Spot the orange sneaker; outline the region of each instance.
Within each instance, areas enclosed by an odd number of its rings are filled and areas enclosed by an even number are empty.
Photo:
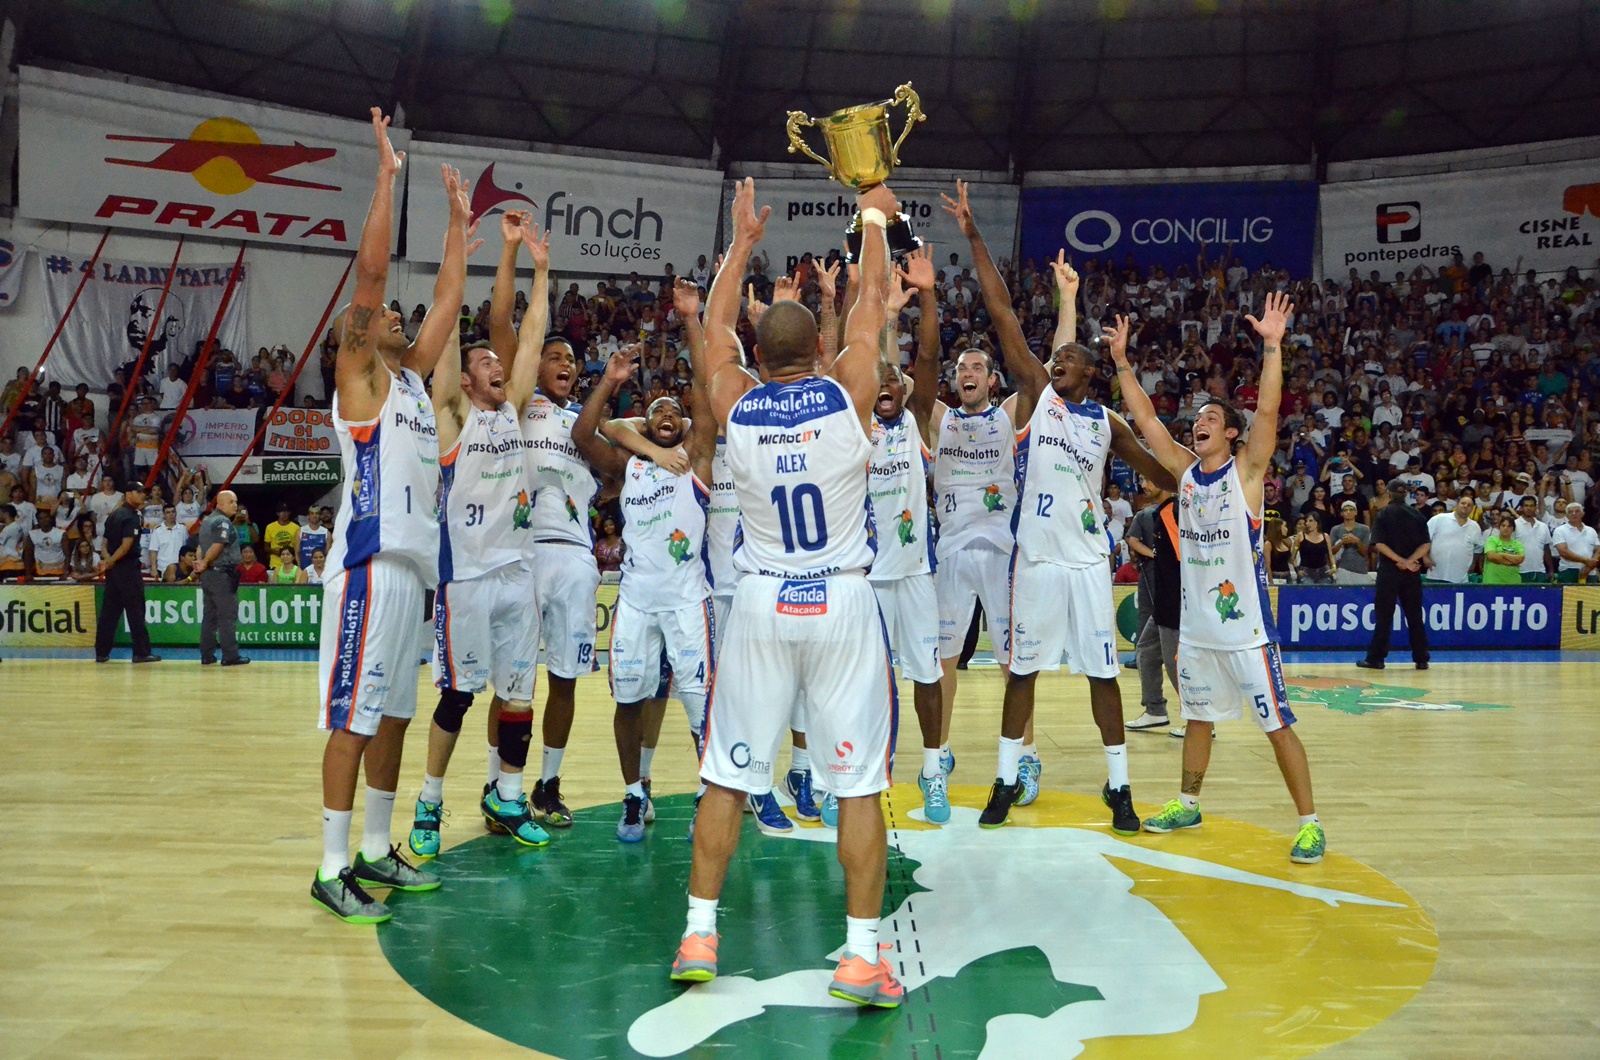
[[[840,961],[829,990],[831,996],[859,1004],[887,1008],[899,1007],[904,997],[906,988],[892,975],[888,961],[880,957],[876,964],[869,964],[864,958],[849,956]],[[880,951],[891,949],[891,944],[880,944]]]
[[[696,932],[685,936],[681,941],[672,967],[670,979],[683,982],[709,982],[717,976],[717,948],[720,936],[714,933]]]

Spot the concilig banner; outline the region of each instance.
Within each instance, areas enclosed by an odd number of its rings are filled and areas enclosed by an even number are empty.
[[[20,72],[19,214],[28,218],[321,248],[353,248],[358,241],[376,178],[376,153],[371,124],[357,107],[348,119],[306,114],[260,104],[23,66]],[[405,130],[390,130],[391,144],[402,151],[410,140]]]
[[[1323,276],[1342,279],[1354,268],[1362,278],[1376,270],[1385,280],[1423,264],[1436,272],[1461,254],[1468,265],[1479,251],[1492,268],[1551,272],[1592,265],[1600,248],[1600,159],[1328,184],[1321,189]]]

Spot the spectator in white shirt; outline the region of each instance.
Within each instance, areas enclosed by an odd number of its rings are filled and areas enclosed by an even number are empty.
[[[162,581],[169,567],[176,567],[188,538],[187,528],[178,524],[176,506],[168,505],[163,508],[162,523],[151,531],[148,549],[151,578]]]
[[[180,378],[178,364],[171,364],[168,368],[167,378],[163,379],[159,386],[159,409],[164,410],[172,410],[178,407],[187,389],[187,382]]]
[[[1430,558],[1434,564],[1429,576],[1433,580],[1458,584],[1466,583],[1474,565],[1475,556],[1482,552],[1483,538],[1481,527],[1470,517],[1476,501],[1470,489],[1458,497],[1454,510],[1433,516],[1427,523],[1431,543]]]
[[[17,515],[17,521],[21,527],[21,532],[25,534],[35,528],[37,508],[27,498],[27,493],[24,487],[16,484],[10,491],[10,502]]]
[[[1386,422],[1397,428],[1402,420],[1402,411],[1394,402],[1392,393],[1386,390],[1382,395],[1378,406],[1373,409],[1371,416],[1371,422],[1375,428]]]
[[[1566,521],[1551,533],[1551,547],[1558,558],[1557,580],[1564,583],[1578,583],[1588,581],[1600,581],[1594,574],[1600,563],[1600,537],[1595,528],[1583,524],[1583,507],[1573,501],[1566,507]]]
[[[1122,494],[1120,486],[1113,481],[1108,487],[1108,499],[1107,508],[1110,520],[1108,528],[1117,542],[1121,542],[1124,538],[1127,525],[1133,515],[1131,504]]]
[[[116,488],[113,478],[109,475],[103,475],[100,480],[101,487],[100,492],[94,494],[85,503],[84,507],[96,517],[96,535],[104,537],[105,523],[110,514],[123,504],[123,496]]]
[[[1523,496],[1518,507],[1518,517],[1516,522],[1515,537],[1524,547],[1524,561],[1519,569],[1525,580],[1547,580],[1549,571],[1548,557],[1551,540],[1550,528],[1537,516],[1538,501],[1532,496]]]
[[[1593,488],[1594,481],[1587,469],[1589,458],[1587,453],[1580,455],[1569,451],[1565,461],[1565,467],[1561,473],[1561,478],[1568,491],[1571,501],[1581,506],[1585,503],[1589,490]]]

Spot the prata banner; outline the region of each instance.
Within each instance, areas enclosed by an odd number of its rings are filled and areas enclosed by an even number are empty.
[[[1489,649],[1553,649],[1561,647],[1562,589],[1549,586],[1452,586],[1423,588],[1423,602],[1430,650]],[[1363,650],[1368,647],[1377,622],[1374,588],[1354,587],[1281,586],[1277,595],[1277,624],[1284,648],[1307,649]],[[1391,651],[1409,650],[1410,631],[1397,607],[1388,620],[1393,631]]]
[[[558,272],[661,275],[669,262],[679,274],[688,275],[699,255],[713,254],[722,182],[720,171],[433,143],[414,143],[409,158],[406,258],[427,263],[439,262],[450,213],[439,177],[440,164],[454,165],[470,183],[472,216],[486,219],[478,234],[490,242],[482,254],[484,264],[493,265],[499,246],[498,215],[507,209],[526,209],[550,236],[551,269]]]
[[[1494,269],[1553,271],[1592,264],[1600,248],[1600,160],[1592,160],[1330,184],[1321,189],[1323,274],[1330,278],[1344,278],[1353,267],[1363,278],[1376,269],[1385,280],[1424,264],[1437,272],[1460,253],[1469,262],[1478,251]]]
[[[1231,255],[1253,270],[1268,262],[1298,279],[1311,276],[1317,220],[1317,185],[1313,182],[1264,182],[1045,188],[1024,188],[1021,199],[1021,258],[1041,264],[1062,249],[1076,262],[1096,257],[1120,265],[1129,260],[1142,269],[1159,264],[1170,274],[1181,264],[1193,270],[1203,243],[1209,261],[1215,261],[1231,243]]]
[[[236,456],[245,452],[253,441],[258,411],[254,409],[191,409],[185,416],[177,437],[176,447],[179,454],[186,457],[199,455]]]
[[[254,103],[220,99],[179,90],[171,91],[23,66],[20,72],[21,86],[19,214],[29,218],[322,248],[355,247],[374,190],[377,155],[369,121],[315,116]],[[391,129],[389,138],[397,151],[408,147],[409,133]],[[365,117],[358,108],[349,117]]]
[[[167,366],[186,359],[207,336],[228,282],[232,264],[179,264],[164,303],[161,291],[171,267],[171,258],[122,261],[99,258],[91,273],[89,257],[41,253],[40,258],[49,320],[61,320],[85,271],[91,276],[63,329],[46,367],[50,377],[62,381],[66,390],[79,381],[100,387],[120,365],[132,367],[151,333],[148,370],[164,379]],[[248,349],[245,332],[248,309],[248,265],[244,265],[218,332],[217,346],[242,354]]]
[[[771,205],[772,215],[759,251],[770,262],[769,277],[791,273],[806,252],[822,262],[831,250],[843,250],[844,237],[855,213],[856,192],[826,178],[811,180],[756,179],[757,206]],[[932,247],[935,268],[947,266],[951,252],[958,255],[960,265],[971,265],[969,245],[952,217],[942,209],[940,192],[955,197],[954,183],[937,183],[909,178],[892,178],[890,183],[916,234]],[[1014,255],[1019,188],[1008,184],[970,183],[968,201],[993,257],[1010,260]],[[731,211],[734,187],[730,181],[724,199],[724,209]],[[731,212],[725,228],[731,232]]]

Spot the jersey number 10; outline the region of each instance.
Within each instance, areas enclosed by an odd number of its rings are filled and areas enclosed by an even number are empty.
[[[785,551],[792,554],[796,551],[796,543],[803,551],[814,552],[826,547],[828,535],[821,490],[814,484],[807,483],[796,486],[791,493],[785,486],[773,487],[770,497],[777,509]]]

